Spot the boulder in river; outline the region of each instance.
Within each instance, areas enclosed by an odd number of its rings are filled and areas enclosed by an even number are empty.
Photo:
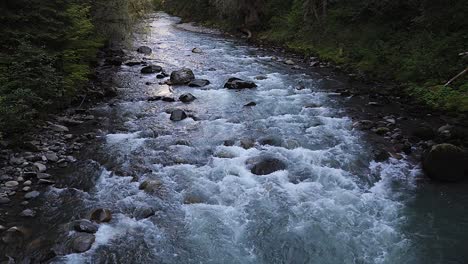
[[[202,87],[206,86],[210,84],[210,81],[205,79],[195,79],[191,81],[190,81],[188,85],[190,87]]]
[[[184,68],[176,71],[173,71],[170,76],[170,83],[174,85],[181,85],[186,84],[190,82],[195,79],[195,76],[191,69],[185,68]]]
[[[147,180],[143,182],[142,182],[139,187],[140,190],[144,190],[145,192],[153,194],[157,193],[162,190],[162,182],[158,180]]]
[[[197,47],[192,49],[192,53],[198,53],[199,54],[204,52],[199,48]]]
[[[423,156],[423,169],[428,177],[434,180],[446,182],[454,182],[459,181],[466,178],[465,171],[466,153],[460,148],[451,144],[439,144],[434,146]]]
[[[188,117],[186,113],[183,110],[177,109],[171,112],[170,120],[175,121],[180,121]]]
[[[241,147],[245,149],[249,149],[255,146],[255,142],[254,140],[249,138],[244,138],[246,139],[241,139],[240,142]]]
[[[182,94],[179,98],[180,101],[184,103],[189,103],[195,100],[196,98],[195,96],[190,93],[184,93],[186,94]]]
[[[161,66],[153,65],[148,65],[150,66],[146,66],[141,69],[141,73],[144,74],[149,74],[162,72],[162,70],[163,70]]]
[[[245,103],[244,107],[250,107],[258,105],[255,103],[257,102],[250,102],[246,104]]]
[[[112,214],[110,210],[106,209],[102,209],[100,208],[98,209],[94,209],[96,210],[92,211],[90,218],[91,221],[94,221],[98,223],[106,222],[110,222],[112,218]]]
[[[266,157],[255,163],[251,170],[252,173],[258,175],[267,175],[277,171],[284,170],[287,168],[286,164],[282,161],[276,158],[268,157]]]
[[[78,220],[73,222],[73,227],[75,231],[89,233],[96,233],[98,230],[98,225],[86,219],[81,219],[83,220]]]
[[[251,81],[246,81],[238,78],[234,78],[235,77],[228,79],[228,80],[224,86],[224,88],[233,89],[245,89],[254,88],[258,86],[253,82]]]
[[[76,233],[75,237],[73,238],[72,245],[72,250],[77,253],[82,253],[88,251],[92,246],[92,245],[95,241],[95,237],[93,234],[85,233]]]
[[[150,47],[146,46],[140,46],[137,50],[138,53],[146,54],[147,55],[152,53],[152,49]]]

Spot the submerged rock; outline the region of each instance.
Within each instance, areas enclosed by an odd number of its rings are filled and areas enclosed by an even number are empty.
[[[150,65],[145,67],[144,66],[141,70],[141,73],[144,74],[149,74],[162,72],[162,70],[163,70],[161,66],[154,65]]]
[[[90,220],[93,221],[94,221],[98,223],[106,222],[110,222],[112,218],[112,214],[110,210],[106,209],[96,209],[91,213]]]
[[[188,85],[190,87],[202,87],[206,86],[210,84],[210,81],[205,79],[195,79],[191,81],[190,81]]]
[[[191,69],[186,68],[181,69],[176,71],[173,71],[170,76],[170,83],[174,85],[181,85],[186,84],[195,79],[195,76]]]
[[[255,103],[257,102],[250,102],[246,104],[245,103],[244,107],[250,107],[258,105]]]
[[[150,47],[146,46],[140,46],[137,50],[138,53],[146,54],[147,55],[152,53],[152,49]]]
[[[240,142],[241,147],[245,149],[250,149],[250,148],[254,147],[255,143],[256,142],[252,139],[248,139],[249,138],[245,139],[241,139]]]
[[[257,87],[257,86],[254,82],[250,81],[246,81],[238,78],[234,78],[234,77],[228,80],[224,86],[224,88],[233,89],[248,89]]]
[[[253,166],[251,170],[252,173],[258,175],[267,175],[280,170],[285,170],[287,167],[285,163],[279,159],[268,157],[269,158],[264,158]]]
[[[195,47],[197,48],[193,48],[192,51],[192,53],[198,53],[199,54],[204,52],[199,48]]]
[[[140,190],[144,190],[145,192],[153,194],[157,193],[162,190],[162,182],[158,180],[147,180],[143,182],[142,182],[139,187]]]
[[[439,144],[434,146],[424,155],[422,165],[423,163],[423,169],[426,174],[430,178],[434,180],[448,182],[452,182],[459,181],[466,178],[465,171],[466,153],[462,149],[451,144]]]
[[[171,112],[170,120],[175,121],[180,121],[187,118],[188,117],[186,113],[183,110],[177,109]]]
[[[196,98],[195,96],[189,93],[184,93],[186,94],[182,94],[179,98],[180,101],[184,103],[189,103],[195,100]]]
[[[96,233],[98,230],[98,225],[88,220],[85,219],[79,220],[73,222],[73,229],[79,232],[92,233]]]
[[[77,253],[82,253],[88,251],[92,246],[92,245],[95,241],[95,237],[93,234],[85,233],[77,233],[73,239],[72,244],[72,250]]]

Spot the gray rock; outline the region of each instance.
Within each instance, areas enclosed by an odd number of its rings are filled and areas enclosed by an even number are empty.
[[[190,81],[188,84],[189,87],[202,87],[206,86],[210,84],[210,81],[205,79],[197,79]]]
[[[20,216],[25,217],[33,217],[37,214],[36,213],[34,210],[28,209],[23,210],[20,214]]]
[[[18,186],[19,184],[19,182],[17,181],[9,181],[5,183],[5,186],[9,188],[13,188]]]
[[[95,233],[97,232],[99,227],[94,223],[88,220],[85,219],[79,220],[73,222],[73,229],[79,232],[91,233]]]
[[[175,121],[180,121],[188,117],[186,113],[183,110],[177,109],[171,112],[170,120]]]
[[[38,182],[40,184],[51,185],[55,183],[54,181],[46,179],[39,179]]]
[[[49,152],[45,154],[45,158],[46,157],[48,161],[57,162],[59,158],[58,157],[56,153],[52,152]]]
[[[162,183],[161,181],[157,180],[146,180],[140,184],[139,189],[151,194],[155,194],[159,193],[162,189],[163,184]]]
[[[35,164],[34,162],[34,166],[37,172],[41,173],[46,171],[47,169],[47,168],[44,164],[36,162]]]
[[[148,218],[154,215],[155,213],[155,211],[150,207],[143,206],[141,207],[136,208],[133,214],[135,218],[135,219],[139,220]]]
[[[7,244],[10,244],[20,242],[24,239],[25,235],[25,232],[23,228],[14,226],[5,231],[2,237],[2,241]]]
[[[252,167],[251,171],[253,174],[260,175],[267,175],[280,170],[284,170],[287,168],[286,164],[282,161],[278,159],[269,157],[265,157],[267,158],[263,158]]]
[[[182,94],[179,98],[180,101],[184,103],[189,103],[195,100],[196,98],[196,97],[189,93],[184,93],[186,94]]]
[[[144,66],[141,70],[142,75],[143,74],[147,74],[158,73],[162,71],[163,70],[161,66],[154,65],[150,65],[145,67]]]
[[[284,63],[288,65],[294,65],[295,63],[293,60],[289,59],[284,62]]]
[[[181,85],[186,84],[190,82],[195,79],[195,76],[191,69],[185,68],[184,68],[176,71],[173,71],[170,76],[170,83],[174,85]]]
[[[198,53],[199,54],[204,52],[199,48],[195,47],[197,48],[193,48],[192,51],[192,53]]]
[[[102,209],[100,208],[98,209],[94,209],[96,210],[92,211],[90,218],[91,221],[94,221],[98,223],[106,222],[110,222],[112,218],[112,214],[110,210],[106,209]]]
[[[77,253],[82,253],[88,251],[92,246],[92,245],[95,241],[95,237],[93,234],[85,233],[77,233],[73,239],[72,242],[72,250]]]
[[[224,86],[224,88],[233,89],[245,89],[254,88],[258,86],[253,82],[243,80],[238,78],[230,78],[226,83]]]
[[[245,149],[249,149],[253,147],[254,147],[255,143],[255,141],[251,139],[241,139],[240,142],[241,147]]]
[[[466,178],[465,171],[464,173],[467,154],[460,148],[451,144],[440,144],[432,146],[431,150],[426,153],[423,158],[423,169],[426,174],[430,178],[434,180],[446,182],[454,182],[459,181]]]
[[[27,192],[31,191],[31,187],[27,186],[23,187],[22,190],[23,192]]]
[[[152,49],[150,47],[146,46],[140,46],[137,50],[138,53],[140,53],[148,55],[152,53]]]
[[[29,200],[32,199],[37,198],[40,194],[40,192],[36,191],[32,191],[27,193],[24,195],[24,198]]]
[[[258,105],[255,103],[257,102],[250,102],[246,104],[245,103],[244,107],[250,107]]]
[[[0,206],[2,204],[6,204],[10,202],[11,200],[7,197],[0,197]]]
[[[50,124],[49,128],[54,131],[59,132],[68,132],[69,130],[66,126],[55,124]]]
[[[17,157],[19,158],[13,157],[11,157],[9,162],[10,162],[11,165],[21,165],[25,162],[27,161],[22,157]]]
[[[51,178],[51,175],[46,173],[37,173],[36,177],[39,179],[47,179]]]

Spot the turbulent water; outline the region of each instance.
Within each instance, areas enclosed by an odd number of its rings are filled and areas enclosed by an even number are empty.
[[[319,74],[293,70],[282,63],[272,60],[270,54],[239,42],[204,32],[192,32],[176,26],[178,19],[159,12],[146,22],[150,25],[137,34],[134,46],[147,45],[154,50],[148,61],[161,66],[169,72],[184,67],[192,68],[197,77],[210,80],[211,84],[203,88],[173,87],[158,84],[155,75],[140,75],[140,66],[124,66],[115,76],[120,95],[114,106],[100,106],[92,110],[96,116],[104,117],[102,143],[89,149],[89,159],[63,178],[74,190],[56,188],[48,192],[49,200],[61,198],[67,209],[68,220],[84,217],[93,208],[109,208],[113,213],[113,221],[101,224],[91,251],[55,258],[54,263],[319,263],[439,263],[441,256],[437,250],[432,257],[415,234],[408,231],[418,224],[408,208],[415,188],[414,177],[418,170],[403,160],[377,163],[372,160],[372,147],[359,131],[353,130],[352,123],[340,106],[339,98],[323,87],[329,81]],[[286,162],[287,169],[263,176],[253,175],[249,169],[251,158],[274,157]],[[256,81],[258,88],[239,91],[222,88],[225,81],[233,76]],[[198,98],[190,104],[146,100],[149,96],[166,95],[176,97],[188,91]],[[177,122],[170,121],[168,111],[175,108],[184,109],[196,117]],[[243,149],[238,142],[246,137],[258,141],[265,139],[275,142],[274,146],[257,144],[253,149]],[[152,194],[138,189],[144,180],[158,180],[161,184],[160,191]],[[155,216],[141,219],[140,214],[151,209]],[[196,55],[190,51],[196,46],[205,52]],[[234,145],[225,147],[225,140],[234,140]],[[242,107],[252,101],[258,104],[254,107]],[[254,80],[258,75],[267,76],[265,80]],[[132,51],[131,56],[144,57]]]

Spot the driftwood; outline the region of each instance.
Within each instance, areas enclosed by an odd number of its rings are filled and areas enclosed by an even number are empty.
[[[445,87],[449,85],[457,79],[462,76],[468,72],[468,67],[466,68],[461,72],[451,79],[444,85]]]

